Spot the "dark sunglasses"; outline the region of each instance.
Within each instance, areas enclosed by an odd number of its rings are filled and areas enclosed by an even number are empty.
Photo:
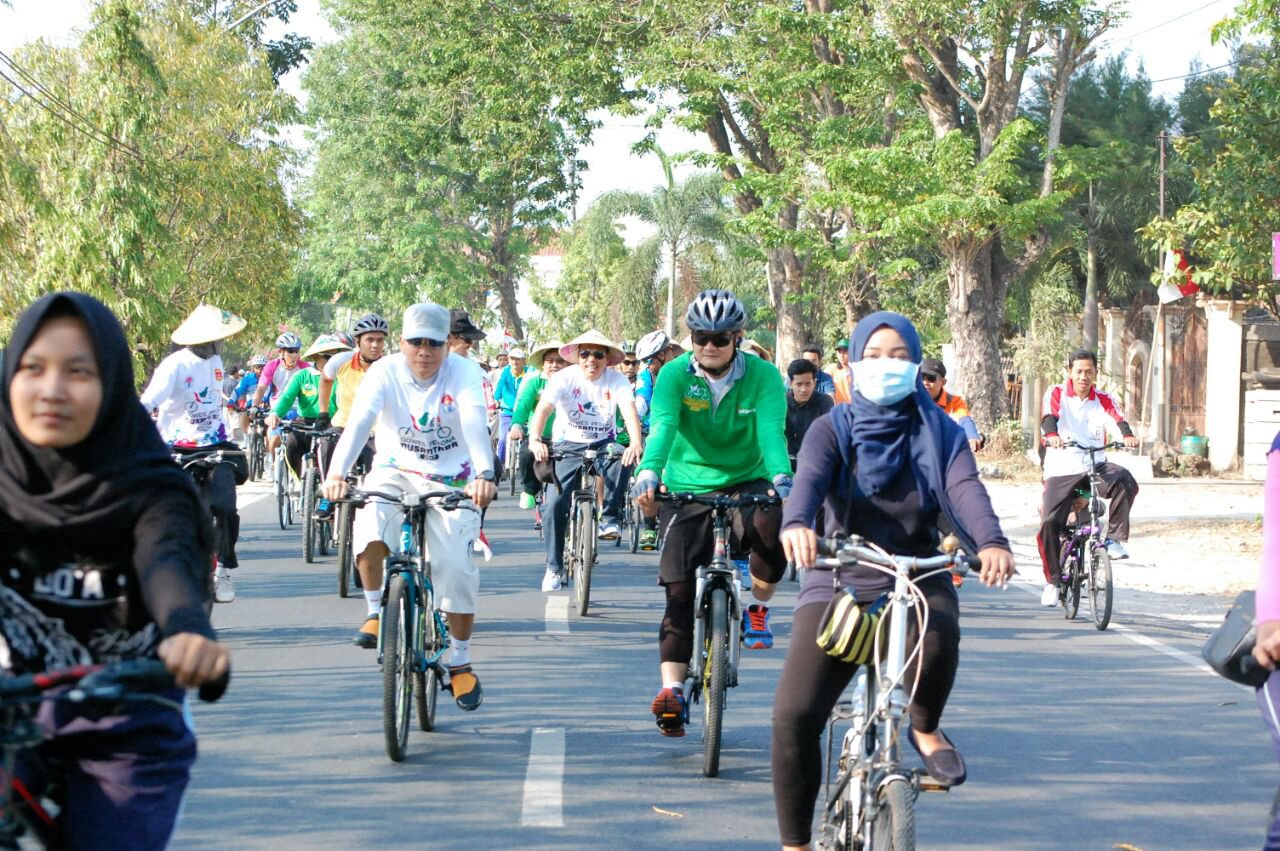
[[[660,364],[665,362],[666,359],[665,354],[659,354],[643,359],[643,363],[646,365],[651,365],[656,362]]]
[[[603,350],[595,350],[579,349],[578,354],[578,358],[592,357],[598,360],[604,360],[608,355],[607,351]]]
[[[709,333],[705,332],[696,332],[691,335],[693,344],[700,347],[710,345],[720,348],[728,347],[731,343],[734,335],[728,332]]]
[[[931,383],[936,382],[940,379],[939,375],[927,372],[922,372],[921,376],[924,381]]]
[[[283,348],[279,350],[283,353],[292,353],[297,354],[301,350],[298,348]]]
[[[624,359],[622,362],[623,365],[629,366],[638,365],[640,361],[633,359]]]
[[[410,346],[416,348],[420,348],[424,346],[428,346],[433,349],[441,348],[445,345],[445,341],[428,338],[409,338],[404,341]]]

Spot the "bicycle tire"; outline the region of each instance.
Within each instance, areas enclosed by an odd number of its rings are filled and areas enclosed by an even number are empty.
[[[251,428],[249,433],[247,451],[249,471],[249,480],[256,481],[260,479],[262,472],[261,439],[256,430]]]
[[[584,617],[588,611],[590,600],[590,587],[595,550],[595,531],[593,513],[588,501],[578,501],[576,510],[577,544],[578,553],[574,585],[578,614]]]
[[[383,684],[383,710],[384,734],[388,756],[392,761],[401,762],[406,756],[410,712],[412,703],[411,660],[413,656],[412,639],[412,625],[415,603],[410,599],[403,575],[397,573],[391,580],[382,622]]]
[[[419,728],[423,731],[430,732],[435,728],[438,696],[440,688],[438,666],[430,665],[425,672],[414,672],[414,688]],[[436,614],[428,609],[424,614],[423,638],[422,645],[425,658],[429,658],[442,649],[444,641],[437,626]]]
[[[875,820],[868,825],[868,842],[864,845],[870,851],[915,851],[914,797],[909,783],[903,777],[893,777],[881,786],[877,795],[879,806]]]
[[[507,453],[506,464],[506,472],[509,482],[509,495],[514,497],[517,492],[517,488],[518,470],[519,466],[518,462],[520,446],[518,441],[513,441],[509,437],[506,446]]]
[[[1077,616],[1081,597],[1081,574],[1083,566],[1081,562],[1081,553],[1077,550],[1070,558],[1070,569],[1063,603],[1065,618],[1072,621]]]
[[[340,503],[336,508],[336,518],[338,534],[337,559],[338,563],[338,595],[342,598],[347,598],[350,594],[352,583],[352,576],[355,572],[354,567],[354,557],[352,551],[352,538],[353,512],[351,503]]]
[[[320,524],[315,517],[316,476],[315,467],[308,466],[302,484],[303,551],[304,561],[309,564],[313,563],[316,553],[316,548],[317,529]]]
[[[289,523],[289,499],[287,488],[283,483],[279,481],[279,470],[273,464],[273,478],[276,495],[277,509],[279,527],[283,531],[287,530]]]
[[[718,776],[721,749],[723,713],[727,694],[728,660],[728,600],[726,590],[722,587],[715,587],[711,591],[708,613],[709,623],[707,643],[708,655],[705,668],[703,693],[704,713],[704,751],[703,774],[707,777]]]
[[[1101,632],[1107,628],[1111,617],[1113,604],[1113,580],[1110,556],[1103,547],[1092,551],[1093,563],[1090,570],[1089,597],[1091,617],[1096,628]]]
[[[630,545],[630,552],[635,555],[639,550],[639,545],[642,523],[640,515],[631,499],[626,499],[627,511],[627,515],[629,519]]]

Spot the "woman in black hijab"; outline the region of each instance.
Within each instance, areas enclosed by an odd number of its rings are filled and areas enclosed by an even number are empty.
[[[219,680],[229,671],[229,653],[216,640],[206,612],[212,554],[210,524],[190,478],[174,464],[134,391],[129,350],[120,324],[101,302],[79,293],[60,293],[41,298],[19,317],[0,367],[0,541],[0,666],[14,674],[79,664],[158,656],[183,688]],[[66,758],[68,799],[60,820],[68,847],[162,848],[167,844],[195,756],[195,740],[181,713],[149,703],[133,704],[127,712],[110,716],[62,702],[45,702],[36,716],[48,739],[41,747]]]

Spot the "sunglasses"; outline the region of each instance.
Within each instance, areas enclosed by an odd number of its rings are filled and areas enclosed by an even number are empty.
[[[591,357],[600,360],[604,360],[608,354],[606,350],[589,350],[581,349],[577,352],[579,358]]]
[[[922,372],[921,376],[924,381],[931,383],[936,382],[940,379],[939,375],[927,372]]]
[[[405,341],[407,345],[416,348],[420,348],[424,346],[428,346],[433,349],[442,348],[446,341],[420,337],[421,338],[407,338]]]
[[[623,359],[622,364],[626,366],[631,366],[638,365],[640,361],[633,359]]]
[[[696,332],[691,335],[693,344],[700,347],[704,347],[709,345],[719,348],[729,347],[733,339],[733,335],[728,332],[709,333],[705,332]]]

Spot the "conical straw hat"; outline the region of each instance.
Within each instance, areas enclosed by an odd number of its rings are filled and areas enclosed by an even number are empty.
[[[208,304],[200,304],[173,333],[171,338],[174,343],[183,346],[197,345],[217,341],[231,336],[243,330],[247,324],[244,319],[232,313]]]
[[[605,348],[608,352],[607,362],[609,366],[615,366],[621,363],[624,358],[624,354],[619,346],[611,341],[597,330],[592,329],[560,348],[560,355],[572,364],[577,362],[577,355],[579,346],[597,346]]]

